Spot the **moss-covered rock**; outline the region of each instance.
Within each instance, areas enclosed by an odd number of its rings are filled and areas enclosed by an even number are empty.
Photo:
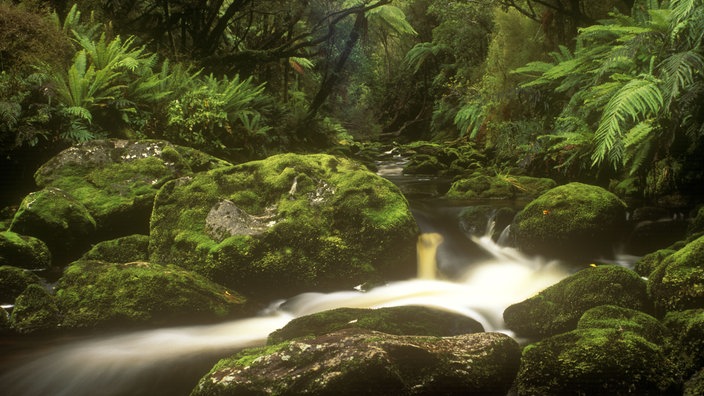
[[[269,335],[268,344],[275,344],[302,337],[318,336],[346,328],[360,328],[398,335],[450,336],[480,332],[484,331],[483,326],[475,320],[465,316],[441,310],[419,306],[400,306],[395,307],[372,309],[348,308],[341,308],[317,313],[293,319],[285,326]]]
[[[665,258],[652,272],[648,280],[648,291],[655,304],[657,309],[663,312],[667,311],[684,310],[692,308],[704,308],[704,236],[689,243],[681,249]]]
[[[0,303],[5,304],[13,304],[16,298],[31,284],[40,284],[41,282],[40,278],[34,273],[21,268],[10,266],[0,266]]]
[[[639,334],[631,331],[611,328],[587,328],[556,335],[524,348],[519,373],[516,381],[518,394],[528,396],[559,395],[651,395],[678,394],[679,384],[676,367],[659,345],[651,342]]]
[[[424,141],[417,141],[401,147],[401,154],[408,159],[403,171],[404,174],[418,174],[448,176],[464,174],[479,168],[483,157],[472,144],[465,144],[457,146],[450,145],[446,145]]]
[[[96,222],[100,239],[108,239],[136,233],[146,234],[154,197],[158,189],[166,182],[172,179],[198,172],[230,164],[195,150],[174,145],[166,141],[152,140],[131,141],[111,139],[89,141],[64,150],[40,167],[35,174],[35,181],[39,187],[57,187],[70,194],[85,206]]]
[[[663,260],[671,255],[676,252],[676,250],[670,249],[660,249],[653,252],[647,254],[638,259],[634,264],[633,269],[640,275],[645,277],[649,277],[652,272]]]
[[[161,265],[147,262],[111,263],[99,261],[81,260],[73,263],[67,268],[59,281],[56,296],[64,316],[62,325],[67,328],[88,328],[113,326],[122,326],[126,327],[183,324],[220,320],[230,317],[240,316],[245,313],[244,298],[236,293],[210,281],[197,274],[188,271],[174,265]]]
[[[445,197],[449,199],[458,200],[489,199],[513,199],[520,198],[522,199],[533,198],[556,186],[555,180],[544,178],[536,178],[528,176],[498,175],[490,175],[480,172],[475,172],[472,176],[455,181],[450,188]]]
[[[524,301],[510,306],[504,311],[503,316],[507,327],[514,331],[519,335],[534,338],[542,338],[575,329],[580,318],[588,309],[608,304],[647,312],[651,310],[644,280],[633,271],[616,265],[605,265],[592,268],[586,268],[545,289],[535,296]]]
[[[468,394],[505,395],[511,386],[519,363],[520,350],[517,343],[507,335],[496,333],[481,333],[439,338],[433,337],[399,336],[358,329],[348,329],[312,339],[291,341],[263,348],[245,350],[230,358],[221,360],[199,383],[190,395],[197,396],[222,395],[293,395],[297,394],[316,395],[464,395]]]
[[[25,334],[51,331],[56,329],[60,322],[60,313],[53,296],[42,286],[35,284],[30,284],[20,295],[16,300],[10,319],[11,326],[15,331]]]
[[[51,254],[46,244],[39,239],[29,236],[22,235],[8,231],[0,232],[0,265],[9,265],[22,268],[33,269],[47,269],[51,264]]]
[[[4,308],[0,307],[0,334],[8,333],[11,332],[11,327],[10,318],[9,314]]]
[[[415,273],[415,247],[418,230],[406,200],[393,184],[351,161],[327,155],[308,155],[284,154],[223,169],[219,169],[170,182],[161,189],[156,199],[151,223],[150,244],[150,260],[159,263],[173,263],[198,272],[218,282],[249,295],[268,300],[274,297],[285,297],[305,291],[350,288],[365,282],[409,277]]]
[[[677,364],[686,379],[704,367],[704,309],[691,309],[689,310],[668,313],[664,318],[663,323],[670,331],[671,337],[668,344],[672,358]]]
[[[465,208],[459,213],[458,217],[460,228],[465,234],[475,236],[483,236],[491,230],[492,238],[497,239],[501,232],[512,222],[515,212],[513,209],[505,207],[498,209],[489,205],[479,205],[475,206],[469,206]],[[490,224],[493,220],[492,230],[489,229]]]
[[[586,311],[579,320],[577,325],[577,329],[613,329],[621,331],[629,331],[637,334],[643,337],[650,342],[661,345],[665,342],[665,338],[668,332],[667,328],[654,317],[643,312],[635,310],[612,305],[602,305]]]
[[[704,232],[704,206],[700,206],[696,211],[692,217],[689,221],[688,229],[687,230],[688,234],[695,234]]]
[[[698,372],[684,383],[682,396],[700,396],[704,394],[704,368],[698,371]]]
[[[612,246],[621,239],[625,224],[626,204],[613,194],[602,188],[580,183],[571,183],[553,188],[529,203],[515,218],[512,230],[518,248],[527,253],[562,258],[584,258],[591,259],[602,256],[612,256]]]
[[[68,259],[80,256],[88,247],[95,234],[96,226],[95,221],[83,204],[78,201],[72,196],[59,188],[51,187],[31,193],[24,198],[16,214],[10,227],[10,231],[20,234],[36,237],[46,243],[51,253],[51,257],[55,264],[61,265]]]
[[[149,237],[145,235],[136,234],[101,242],[92,247],[88,252],[80,258],[84,260],[96,260],[114,263],[125,263],[137,261],[148,261],[148,251]]]

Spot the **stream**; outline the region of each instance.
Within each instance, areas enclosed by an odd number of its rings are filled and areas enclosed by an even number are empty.
[[[463,206],[453,206],[436,198],[443,182],[430,178],[406,177],[400,174],[401,161],[394,160],[380,164],[379,174],[398,184],[408,197],[422,233],[418,246],[418,278],[394,282],[365,291],[351,290],[328,293],[305,293],[284,301],[273,302],[270,307],[255,317],[210,325],[167,328],[75,339],[26,339],[7,341],[0,339],[0,387],[2,394],[16,396],[63,395],[188,395],[199,379],[220,359],[242,348],[264,344],[269,333],[282,327],[293,318],[339,307],[373,308],[406,305],[422,305],[441,308],[471,317],[482,323],[487,331],[499,331],[511,334],[504,328],[502,313],[507,306],[525,299],[568,275],[570,271],[559,264],[525,256],[510,247],[500,246],[487,236],[471,237],[464,234],[457,225],[457,215]]]

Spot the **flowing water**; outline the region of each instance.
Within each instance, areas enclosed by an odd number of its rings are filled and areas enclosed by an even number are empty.
[[[353,290],[330,293],[305,293],[282,302],[278,302],[260,316],[213,325],[181,327],[133,332],[34,347],[31,352],[22,352],[0,366],[5,372],[0,375],[0,393],[15,396],[64,395],[148,395],[152,394],[187,395],[201,376],[220,358],[244,347],[264,344],[269,333],[283,326],[293,318],[338,307],[373,308],[406,305],[421,305],[435,307],[463,314],[481,322],[487,331],[505,331],[501,313],[509,305],[521,301],[565,277],[569,273],[557,263],[542,262],[538,259],[525,257],[514,249],[500,246],[488,237],[466,237],[454,226],[442,225],[459,210],[440,205],[413,210],[423,232],[418,243],[418,278],[394,282],[365,291]]]

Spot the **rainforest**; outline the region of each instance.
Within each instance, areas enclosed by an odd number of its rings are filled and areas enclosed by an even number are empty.
[[[604,394],[695,395],[704,392],[704,101],[704,0],[84,0],[78,1],[0,0],[0,386],[15,395],[104,394],[124,395],[459,394],[523,395]]]

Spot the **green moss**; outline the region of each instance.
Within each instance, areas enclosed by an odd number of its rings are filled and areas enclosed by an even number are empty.
[[[371,309],[341,308],[318,313],[294,319],[285,326],[269,335],[268,344],[276,344],[284,341],[303,337],[318,336],[347,328],[359,328],[378,331],[389,334],[406,335],[449,336],[479,332],[484,330],[481,324],[470,318],[460,315],[425,307],[415,306],[398,307]]]
[[[667,330],[657,319],[645,313],[636,310],[610,305],[604,305],[587,310],[582,316],[577,325],[577,329],[599,328],[602,329],[615,329],[621,331],[629,331],[640,335],[649,341],[659,345],[663,344]]]
[[[519,394],[533,396],[564,394],[576,394],[595,395],[600,394],[623,395],[628,394],[651,395],[674,394],[678,387],[676,369],[661,347],[636,333],[625,330],[606,328],[589,328],[575,330],[548,338],[524,349],[517,381],[517,390]]]
[[[519,303],[510,306],[505,310],[503,315],[507,326],[518,334],[523,336],[540,338],[575,329],[578,321],[587,310],[602,305],[613,305],[645,312],[651,312],[650,304],[646,291],[645,281],[633,271],[614,265],[606,265],[593,268],[586,268],[542,291],[537,295]]]
[[[648,282],[648,291],[658,309],[662,312],[704,307],[704,268],[701,264],[704,260],[704,237],[700,237],[688,244],[678,251],[666,257],[651,273]]]
[[[36,274],[21,268],[3,265],[4,266],[0,266],[0,303],[9,304],[13,304],[16,298],[31,284],[40,284],[41,280]]]
[[[101,242],[92,247],[87,253],[83,255],[82,260],[97,260],[115,263],[126,263],[136,261],[146,261],[148,258],[148,250],[149,236],[136,234],[128,236]]]
[[[612,244],[618,241],[625,224],[625,203],[613,194],[599,187],[578,183],[570,183],[552,189],[532,201],[517,215],[512,228],[518,247],[527,253],[569,258],[582,257],[589,259],[602,255],[610,256],[612,252]]]
[[[682,396],[699,396],[704,394],[704,367],[698,373],[693,376],[684,384]]]
[[[30,284],[16,300],[10,319],[12,328],[16,331],[24,334],[51,331],[56,329],[60,321],[60,315],[59,310],[53,296],[47,292],[45,288],[37,284]]]
[[[59,282],[57,297],[62,309],[66,313],[62,324],[68,328],[87,327],[100,327],[112,325],[133,326],[177,324],[216,320],[244,313],[244,299],[235,293],[200,276],[173,265],[160,265],[144,262],[135,262],[122,264],[108,263],[100,261],[77,261],[67,268]]]
[[[10,231],[0,232],[0,265],[10,265],[23,268],[32,269],[48,269],[51,265],[51,254],[46,244],[39,239],[33,237],[21,235]]]
[[[639,259],[634,264],[634,270],[640,275],[645,277],[649,277],[652,272],[664,259],[668,257],[675,252],[675,250],[669,249],[661,249],[654,252],[647,254]]]
[[[668,345],[672,358],[677,364],[684,377],[687,378],[704,366],[704,309],[700,308],[667,313],[662,323],[670,330],[671,337],[668,341]]]

